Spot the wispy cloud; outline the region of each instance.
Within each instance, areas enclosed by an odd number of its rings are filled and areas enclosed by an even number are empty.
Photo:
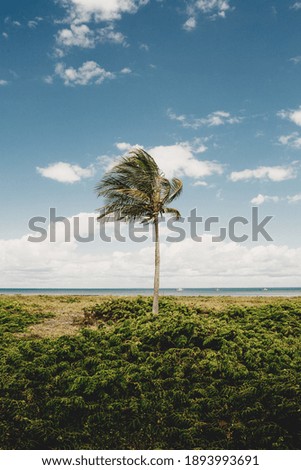
[[[214,127],[223,125],[228,124],[235,124],[240,123],[243,119],[242,117],[234,116],[228,112],[222,111],[216,111],[210,114],[203,118],[190,118],[183,114],[179,116],[170,109],[167,112],[168,117],[172,120],[178,121],[183,127],[197,129],[203,126]]]
[[[184,23],[183,28],[188,31],[191,31],[196,28],[197,24],[197,18],[200,13],[208,17],[209,19],[214,20],[218,18],[225,18],[227,13],[232,9],[230,5],[230,0],[192,0],[188,5],[186,10],[188,17],[187,21]]]
[[[49,75],[47,77],[46,75],[43,79],[44,82],[49,85],[53,84],[53,76]]]
[[[241,181],[248,181],[253,179],[262,180],[269,180],[274,182],[278,182],[282,181],[296,178],[297,174],[296,165],[292,164],[288,166],[269,166],[271,167],[263,166],[259,167],[255,169],[247,169],[240,171],[235,171],[230,174],[230,180],[234,182]]]
[[[289,203],[293,203],[300,202],[301,200],[301,193],[297,193],[299,194],[296,194],[292,196],[287,196],[287,199]]]
[[[251,204],[258,205],[260,205],[266,202],[273,202],[275,203],[280,201],[280,197],[278,196],[269,196],[267,195],[259,194],[251,200]]]
[[[300,10],[301,8],[301,2],[296,2],[290,6],[290,9],[296,10]]]
[[[289,147],[297,149],[301,149],[301,137],[299,133],[298,132],[294,132],[288,135],[283,135],[279,137],[278,142],[283,145],[289,146]]]
[[[50,164],[50,165],[46,167],[37,167],[38,173],[44,177],[54,180],[61,183],[74,183],[79,181],[85,178],[89,178],[93,176],[95,172],[94,168],[92,165],[86,168],[83,168],[78,165],[74,165],[69,163],[61,162]]]
[[[299,126],[301,126],[301,106],[298,106],[300,107],[296,109],[282,110],[277,113],[277,116],[283,119],[286,119],[290,121]]]
[[[95,48],[98,43],[109,43],[127,46],[126,37],[121,33],[115,30],[113,24],[110,24],[100,29],[93,30],[85,24],[74,24],[69,25],[71,26],[58,31],[56,37],[56,43],[59,48],[61,56],[62,54],[62,48],[65,50],[72,47],[89,48]]]
[[[132,73],[132,70],[130,68],[126,67],[124,68],[119,72],[122,74],[127,75]]]
[[[6,86],[8,83],[8,81],[6,80],[1,79],[0,82],[0,86]]]
[[[66,67],[66,65],[62,63],[58,63],[55,68],[56,75],[60,77],[64,82],[65,86],[70,86],[79,85],[84,86],[92,84],[100,85],[106,79],[115,79],[115,74],[107,71],[94,61],[86,61],[82,66],[77,69],[70,67]]]
[[[36,29],[39,24],[39,23],[43,21],[43,18],[41,17],[36,17],[32,20],[30,20],[27,22],[27,26],[31,29]]]
[[[286,201],[290,204],[296,203],[301,201],[301,193],[297,193],[297,194],[291,196],[289,195],[284,197],[276,196],[271,196],[267,195],[259,194],[251,200],[251,204],[260,205],[264,203],[269,202],[277,203],[281,201]]]
[[[289,59],[289,61],[290,61],[294,64],[296,65],[300,63],[301,61],[301,55],[297,56],[296,56]]]

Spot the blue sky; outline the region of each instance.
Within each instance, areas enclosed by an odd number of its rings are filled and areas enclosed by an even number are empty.
[[[86,219],[100,204],[92,189],[108,167],[132,146],[138,144],[152,153],[167,176],[178,176],[184,180],[184,193],[177,205],[185,217],[194,207],[202,217],[219,216],[224,226],[232,216],[250,217],[252,205],[259,206],[260,216],[274,215],[268,229],[274,241],[268,243],[263,239],[236,244],[229,240],[215,245],[207,241],[198,245],[188,237],[183,243],[169,244],[162,240],[162,285],[166,287],[249,286],[301,286],[301,224],[299,218],[301,199],[300,177],[301,125],[301,2],[290,1],[186,0],[56,0],[24,2],[17,0],[2,0],[0,12],[0,156],[2,165],[0,190],[3,203],[1,207],[0,257],[2,261],[0,282],[3,287],[149,287],[152,283],[152,244],[117,243],[104,244],[99,241],[81,246],[76,241],[34,244],[28,242],[28,220],[35,216],[48,217],[50,207],[55,207],[58,214],[71,218],[79,213],[84,225]],[[177,269],[170,267],[177,256]]]

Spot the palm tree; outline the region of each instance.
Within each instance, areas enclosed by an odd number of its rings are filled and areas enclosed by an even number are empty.
[[[134,148],[125,156],[111,169],[105,174],[96,187],[97,196],[104,198],[104,206],[99,209],[99,213],[98,220],[107,218],[113,216],[115,220],[122,220],[127,222],[138,221],[144,224],[150,223],[154,223],[155,247],[155,262],[153,308],[153,314],[158,314],[160,263],[159,230],[159,217],[165,214],[170,214],[178,219],[180,216],[179,210],[166,206],[179,196],[182,190],[182,181],[177,178],[167,179],[164,174],[159,168],[153,157],[141,148]]]

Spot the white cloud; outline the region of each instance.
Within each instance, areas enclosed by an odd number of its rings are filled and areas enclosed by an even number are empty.
[[[63,58],[65,56],[65,52],[62,49],[58,48],[54,48],[53,55],[56,58]]]
[[[139,49],[147,51],[149,51],[149,46],[147,44],[143,43],[141,45],[140,43]]]
[[[287,196],[287,199],[289,203],[293,203],[301,201],[301,193],[297,194],[296,194],[292,196]]]
[[[274,182],[278,182],[295,178],[296,176],[296,167],[292,164],[288,166],[272,166],[270,167],[262,166],[252,170],[251,169],[247,169],[240,171],[235,171],[230,174],[230,180],[234,182],[241,181],[247,181],[253,179],[258,179],[269,180]]]
[[[289,60],[295,64],[295,65],[300,63],[301,61],[301,56],[296,56],[289,59]]]
[[[43,19],[42,17],[36,17],[32,20],[30,20],[27,22],[27,26],[31,29],[35,29]]]
[[[17,27],[21,27],[21,23],[20,22],[16,20],[11,20],[13,19],[9,16],[8,16],[4,18],[4,23],[8,25],[11,25]]]
[[[291,204],[292,203],[296,203],[301,201],[301,193],[299,193],[291,196],[289,195],[284,197],[274,196],[270,196],[259,194],[251,200],[251,203],[256,205],[260,205],[266,202],[272,202],[276,203],[280,201],[286,201]]]
[[[113,24],[112,24],[107,25],[107,26],[97,30],[96,35],[96,41],[102,43],[106,43],[119,44],[125,47],[127,46],[126,38],[121,32],[115,31],[114,26]]]
[[[127,152],[133,147],[130,143],[124,142],[119,142],[114,145],[118,148],[117,149],[123,152]]]
[[[204,181],[195,181],[197,182],[193,183],[193,186],[197,186],[206,187],[208,186],[208,183]]]
[[[192,0],[188,5],[187,10],[188,18],[186,22],[184,23],[183,28],[189,31],[193,30],[196,26],[196,21],[199,13],[209,17],[212,21],[218,18],[225,18],[227,12],[231,10],[230,1],[228,0]]]
[[[205,152],[208,148],[203,144],[201,143],[201,139],[196,139],[192,142],[183,142],[168,146],[156,146],[145,150],[156,160],[159,167],[165,174],[167,178],[185,176],[197,179],[215,175],[213,174],[220,175],[224,172],[224,166],[218,162],[206,160],[199,160],[195,155]],[[132,148],[137,147],[144,148],[139,144],[133,145],[126,142],[122,142],[114,144],[121,152],[125,153],[129,152]],[[101,156],[97,159],[107,165],[107,171],[115,164],[119,157],[108,158],[107,156]],[[207,183],[202,182],[202,186]]]
[[[284,145],[297,149],[301,149],[301,136],[296,132],[293,133],[288,135],[284,135],[280,136],[278,140],[280,144]]]
[[[5,39],[8,39],[9,36],[8,35],[6,32],[3,32],[2,35]]]
[[[197,153],[193,145],[188,141],[168,146],[157,146],[147,150],[155,159],[160,169],[161,168],[168,178],[175,176],[185,176],[197,179],[215,175],[213,174],[220,175],[223,173],[223,165],[215,161],[204,160],[200,160],[193,155]]]
[[[76,46],[83,48],[91,48],[95,47],[95,39],[94,32],[90,30],[88,26],[84,24],[79,25],[71,24],[69,29],[63,29],[57,32],[56,41],[59,46],[68,47]]]
[[[183,29],[185,29],[187,31],[191,31],[196,28],[197,22],[195,17],[191,17],[187,19],[187,20],[183,25]]]
[[[63,79],[65,85],[86,85],[95,84],[99,85],[106,79],[111,79],[116,78],[114,74],[105,70],[105,69],[99,66],[96,62],[92,61],[86,61],[82,66],[77,69],[71,67],[67,67],[62,63],[57,63],[55,70],[56,75]]]
[[[70,25],[70,28],[66,28],[59,30],[56,36],[56,42],[59,47],[68,48],[72,47],[89,48],[94,48],[97,43],[112,43],[127,46],[126,40],[125,36],[121,33],[114,30],[114,25],[110,24],[102,28],[95,31],[85,24],[78,24],[74,23]]]
[[[274,202],[276,203],[280,201],[281,199],[277,196],[271,196],[259,194],[251,200],[251,204],[260,205],[266,202]]]
[[[216,111],[210,114],[203,118],[196,118],[192,119],[183,114],[179,116],[170,109],[167,112],[168,117],[172,120],[178,121],[183,127],[188,128],[198,129],[198,128],[203,126],[214,127],[223,125],[228,124],[236,124],[242,121],[242,117],[232,116],[229,112],[221,111]]]
[[[131,74],[132,72],[132,70],[130,68],[126,67],[124,68],[119,72],[122,74]]]
[[[29,20],[27,24],[30,29],[34,29],[38,26],[38,22],[34,20]]]
[[[299,126],[301,126],[301,106],[298,107],[300,108],[293,110],[282,110],[277,113],[278,116],[283,119],[287,119]]]
[[[51,85],[53,82],[53,77],[49,75],[47,76],[45,76],[43,80],[45,83]]]
[[[98,240],[94,244],[80,244],[73,239],[68,243],[63,243],[62,228],[59,230],[57,242],[30,243],[25,235],[17,239],[0,240],[0,272],[3,287],[92,287],[115,288],[120,286],[124,288],[135,287],[152,287],[153,277],[154,248],[151,242],[140,244],[105,242]],[[161,283],[162,289],[170,287],[234,287],[299,286],[301,281],[300,267],[301,263],[301,248],[290,248],[273,244],[249,247],[243,244],[229,242],[213,243],[203,236],[203,243],[198,243],[188,238],[182,242],[168,244],[163,241],[161,249]],[[77,214],[80,220],[80,235],[84,237],[87,232],[87,219],[96,214]]]
[[[136,13],[140,7],[146,5],[149,0],[61,0],[62,6],[66,7],[71,21],[81,23],[91,21],[92,19],[97,22],[104,21],[112,21],[120,19],[122,15],[126,13],[131,14]]]
[[[8,84],[8,81],[4,80],[0,80],[0,86],[4,86]]]
[[[300,10],[301,8],[301,2],[296,2],[290,6],[290,9],[296,10]]]
[[[41,167],[37,167],[38,173],[47,178],[63,183],[74,183],[86,178],[92,177],[94,175],[95,171],[92,165],[86,168],[83,168],[78,165],[73,165],[69,163],[61,162],[56,162],[58,163],[51,164],[47,167],[43,168]]]

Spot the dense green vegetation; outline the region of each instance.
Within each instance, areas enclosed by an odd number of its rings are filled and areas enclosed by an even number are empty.
[[[199,302],[197,306],[189,306],[168,298],[161,299],[160,315],[151,316],[152,302],[149,298],[125,299],[104,300],[86,311],[84,317],[87,326],[75,335],[56,338],[37,339],[16,334],[34,322],[41,321],[41,316],[23,310],[18,303],[0,300],[0,335],[1,339],[0,380],[0,448],[5,449],[272,449],[299,449],[301,442],[301,411],[300,388],[301,381],[300,328],[301,301],[278,300],[259,307],[227,306],[221,311],[210,311]],[[99,328],[92,329],[87,324],[95,322]]]

